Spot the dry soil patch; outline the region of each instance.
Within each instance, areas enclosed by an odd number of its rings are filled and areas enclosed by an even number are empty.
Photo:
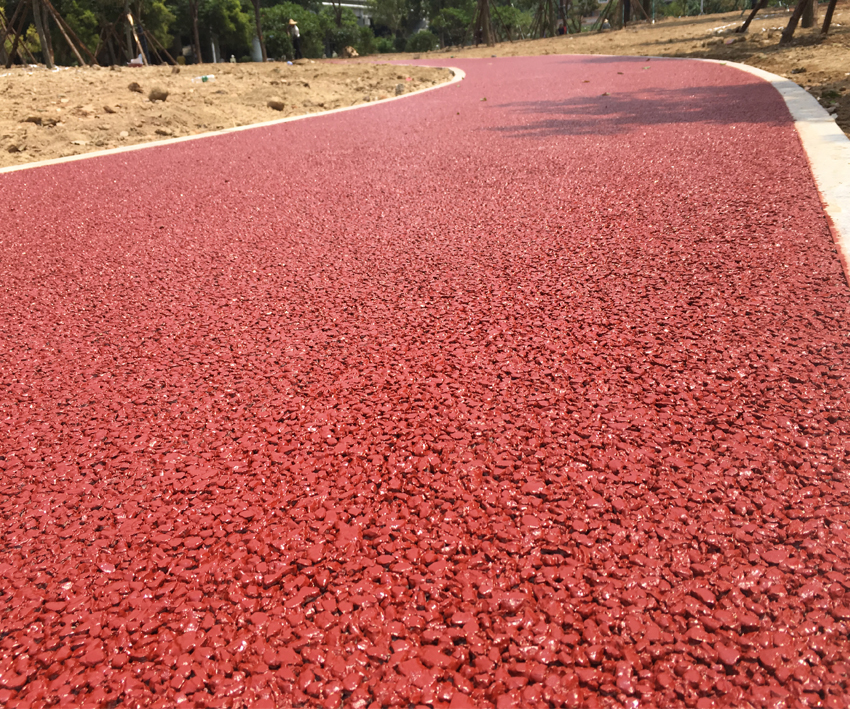
[[[0,166],[9,166],[261,122],[375,101],[442,83],[452,77],[448,70],[417,66],[357,65],[323,62],[310,62],[298,65],[282,63],[265,64],[209,65],[186,67],[174,74],[171,66],[132,68],[77,68],[49,71],[42,67],[0,70]],[[214,74],[214,81],[196,81],[202,74]]]

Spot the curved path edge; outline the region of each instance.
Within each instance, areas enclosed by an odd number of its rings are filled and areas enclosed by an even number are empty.
[[[75,155],[0,168],[0,174],[9,173],[51,165],[140,150],[178,143],[192,141],[229,133],[233,133],[321,116],[345,112],[380,105],[392,101],[402,100],[416,95],[450,86],[463,80],[466,74],[462,69],[449,66],[433,68],[445,68],[453,73],[453,77],[448,81],[405,94],[391,97],[379,101],[348,106],[314,113],[310,113],[214,131],[209,131],[188,136],[153,141]]]
[[[850,284],[850,140],[815,98],[792,80],[748,65],[727,61],[706,59],[702,61],[728,65],[755,75],[772,84],[785,101],[806,154],[828,218],[845,276]]]

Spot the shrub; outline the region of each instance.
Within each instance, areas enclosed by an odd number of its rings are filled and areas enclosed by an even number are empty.
[[[356,17],[350,9],[343,8],[340,15],[341,25],[336,25],[335,11],[325,6],[318,15],[325,45],[330,51],[341,55],[345,47],[358,45],[361,27],[358,25]]]
[[[317,58],[322,56],[324,51],[324,35],[319,18],[316,14],[299,5],[289,2],[285,2],[271,7],[261,9],[261,23],[268,56],[293,59],[293,50],[288,28],[290,18],[297,20],[301,37],[301,48],[304,56],[310,58]]]
[[[391,53],[395,51],[394,44],[392,38],[384,37],[379,37],[375,39],[375,46],[378,53]]]
[[[367,26],[360,27],[358,42],[355,47],[360,55],[363,56],[378,53],[377,43],[371,28]]]
[[[423,30],[413,35],[407,40],[406,49],[407,52],[424,52],[431,51],[439,47],[439,43],[438,38],[431,32],[427,30]]]
[[[431,23],[432,28],[439,33],[445,43],[449,45],[464,46],[471,35],[471,26],[473,18],[471,7],[458,7],[456,8],[444,8],[437,14]]]

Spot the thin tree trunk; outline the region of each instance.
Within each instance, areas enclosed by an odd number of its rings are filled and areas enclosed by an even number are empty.
[[[779,44],[781,45],[789,43],[793,37],[795,31],[806,5],[811,0],[799,0],[791,17],[786,27],[782,32]]]
[[[46,38],[44,22],[42,18],[42,7],[41,0],[32,0],[33,18],[41,47],[43,60],[46,67],[50,70],[54,68],[53,58],[50,52],[50,48]],[[46,19],[46,11],[44,14]]]
[[[47,43],[48,48],[51,58],[55,65],[55,53],[52,41],[52,34],[50,30],[49,13],[45,12],[43,13],[45,35]]]
[[[112,34],[110,30],[107,33],[106,43],[111,65],[113,66],[117,64],[118,62],[112,40]]]
[[[735,31],[739,33],[743,33],[747,31],[749,26],[755,17],[757,13],[767,5],[767,0],[759,0],[757,4],[753,7],[752,11],[742,26]]]
[[[201,44],[200,44],[198,20],[198,0],[190,0],[190,6],[193,28],[193,32],[194,50],[196,58],[196,63],[202,63]]]
[[[821,30],[821,34],[826,35],[829,29],[837,2],[837,0],[830,0],[825,16],[824,22]]]
[[[810,28],[814,27],[817,21],[817,0],[810,0],[805,7],[801,20],[801,26],[804,28]]]
[[[267,52],[261,28],[260,7],[260,0],[252,0],[255,11],[255,22],[257,37],[259,41],[261,50],[262,59],[264,63],[267,61]]]
[[[132,29],[129,23],[125,23],[125,38],[127,51],[128,61],[134,57],[135,57],[133,42]],[[124,0],[124,11],[123,16],[125,20],[131,11],[130,4],[130,0]]]

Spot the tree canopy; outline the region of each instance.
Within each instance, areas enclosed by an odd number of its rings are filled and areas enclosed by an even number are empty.
[[[435,46],[463,45],[481,39],[481,16],[489,22],[487,36],[496,41],[509,41],[552,33],[558,23],[571,33],[591,29],[586,18],[598,16],[599,0],[383,0],[366,0],[372,23],[363,27],[350,9],[337,0],[323,4],[317,0],[0,0],[0,39],[11,21],[20,38],[14,42],[10,33],[0,45],[0,61],[39,61],[70,65],[95,55],[100,64],[124,63],[139,54],[141,43],[149,61],[207,61],[234,56],[240,61],[250,60],[255,38],[269,58],[282,59],[294,57],[289,19],[297,20],[301,36],[301,48],[305,57],[329,56],[351,46],[361,54],[397,50],[423,51]],[[656,0],[655,11],[659,14],[692,14],[699,11],[699,0]],[[704,0],[705,10],[713,12],[739,9],[750,0]],[[631,0],[630,6],[650,7],[649,0]],[[133,15],[138,43],[126,18]],[[616,27],[619,22],[612,11],[609,18]],[[617,0],[610,0],[607,6],[618,5]]]

